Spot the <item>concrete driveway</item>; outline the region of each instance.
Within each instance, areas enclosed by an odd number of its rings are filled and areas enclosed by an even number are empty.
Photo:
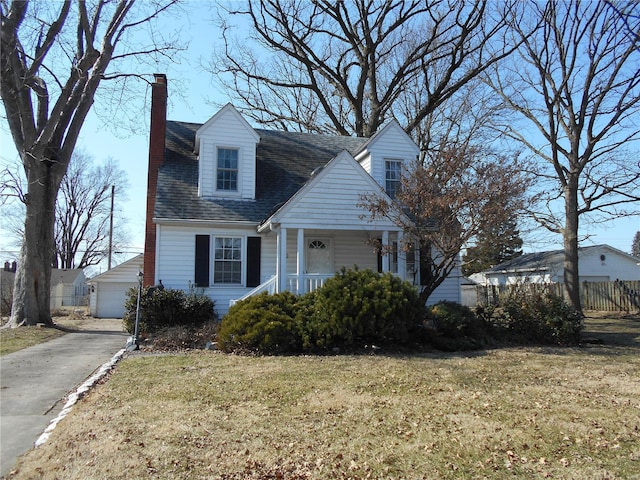
[[[110,361],[114,355],[124,348],[128,336],[122,329],[122,320],[96,319],[83,323],[81,330],[17,352],[0,357],[0,477],[11,471],[18,457],[31,449],[38,438],[63,408],[67,394],[73,391],[104,364]]]

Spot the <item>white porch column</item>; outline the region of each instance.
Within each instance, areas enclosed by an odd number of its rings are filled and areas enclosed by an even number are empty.
[[[279,293],[280,289],[282,273],[281,262],[281,231],[279,228],[276,232],[276,276],[275,289],[275,293]]]
[[[287,271],[286,267],[287,261],[287,229],[280,226],[279,234],[277,238],[278,242],[277,268],[278,276],[278,285],[277,292],[283,292],[287,290]]]
[[[304,229],[298,229],[297,236],[297,270],[298,294],[306,294],[306,281],[304,273],[305,257],[305,250]]]
[[[397,250],[398,266],[398,275],[402,280],[406,280],[406,253],[404,249],[404,232],[400,230],[397,234],[397,246],[398,252]]]
[[[382,272],[390,272],[390,266],[389,243],[389,231],[383,231],[382,236]]]

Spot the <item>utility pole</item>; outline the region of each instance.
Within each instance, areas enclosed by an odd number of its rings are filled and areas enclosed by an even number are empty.
[[[110,220],[109,236],[108,265],[108,270],[112,269],[111,268],[112,260],[112,247],[113,227],[113,223],[114,201],[115,185],[112,185],[111,190],[111,197]]]

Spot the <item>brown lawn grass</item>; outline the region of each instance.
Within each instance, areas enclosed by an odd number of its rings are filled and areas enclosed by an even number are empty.
[[[95,323],[95,320],[86,316],[85,309],[79,310],[75,308],[55,311],[53,319],[56,326],[61,328],[52,328],[41,326],[26,326],[10,329],[4,328],[0,328],[0,356],[4,355],[41,343],[45,342],[66,334],[68,329],[81,329],[85,324]],[[4,323],[8,322],[8,317],[3,317]]]
[[[4,355],[56,338],[65,334],[63,331],[53,328],[49,328],[37,326],[24,326],[19,328],[9,329],[0,329],[0,356]]]
[[[265,479],[408,478],[447,479],[504,478],[639,479],[640,472],[640,319],[596,319],[600,329],[589,334],[616,334],[616,323],[636,341],[571,348],[511,348],[464,354],[425,354],[419,355],[246,357],[207,352],[172,355],[133,355],[121,362],[107,381],[91,392],[57,428],[47,444],[25,455],[9,478],[78,479]]]

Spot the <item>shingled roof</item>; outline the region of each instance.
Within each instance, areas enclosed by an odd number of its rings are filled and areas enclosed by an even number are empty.
[[[511,260],[504,262],[489,269],[486,273],[492,273],[505,271],[510,272],[533,270],[547,270],[551,268],[557,268],[562,267],[564,260],[564,250],[560,249],[559,250],[547,251],[524,254]],[[592,245],[594,246],[578,247],[579,255],[587,253],[604,247],[611,248],[606,245]]]
[[[256,200],[241,200],[206,198],[198,197],[198,159],[194,152],[195,133],[202,124],[167,121],[165,156],[164,162],[159,171],[155,211],[155,218],[170,220],[199,220],[258,223],[264,220],[293,195],[308,181],[316,168],[323,166],[344,149],[354,155],[368,142],[367,138],[310,134],[295,132],[284,132],[256,129],[260,139],[256,152]]]

